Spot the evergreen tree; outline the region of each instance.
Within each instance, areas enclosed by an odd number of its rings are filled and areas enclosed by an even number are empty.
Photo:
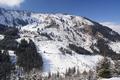
[[[11,70],[13,70],[13,66],[10,60],[10,58],[8,52],[9,51],[4,50],[6,51],[2,52],[0,50],[0,80],[9,80],[10,78]]]
[[[98,76],[104,78],[110,78],[111,76],[110,63],[108,59],[106,58],[104,58],[104,61],[103,59],[102,64],[101,62],[99,67],[98,65],[97,72],[98,72]]]
[[[24,67],[22,68],[27,72],[31,71],[33,68],[42,69],[43,62],[42,59],[41,55],[37,52],[37,49],[33,41],[31,40],[29,40],[29,44],[26,40],[22,39],[24,40],[21,40],[21,44],[19,44],[19,46],[16,52],[16,54],[18,57],[17,63],[20,67]]]

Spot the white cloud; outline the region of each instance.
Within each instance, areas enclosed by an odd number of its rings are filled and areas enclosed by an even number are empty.
[[[112,22],[103,22],[100,24],[107,26],[120,34],[120,24],[119,24]]]
[[[0,6],[3,7],[19,7],[22,2],[24,2],[24,0],[0,0]]]

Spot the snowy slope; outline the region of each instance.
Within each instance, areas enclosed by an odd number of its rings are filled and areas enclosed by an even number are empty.
[[[72,68],[76,67],[76,69],[78,68],[82,73],[84,70],[89,71],[90,69],[93,70],[95,69],[95,67],[97,64],[102,58],[103,57],[98,55],[94,56],[91,56],[79,55],[73,52],[74,54],[72,56],[68,54],[64,55],[62,55],[62,54],[59,50],[58,51],[59,47],[64,46],[64,44],[58,42],[50,41],[43,41],[45,42],[40,41],[40,42],[36,44],[38,44],[39,52],[43,54],[42,55],[44,60],[44,72],[48,72],[57,73],[57,72],[64,73],[70,68]]]
[[[20,31],[20,34],[21,38],[28,38],[32,39],[35,43],[38,49],[38,52],[42,55],[44,63],[44,72],[45,74],[51,72],[51,73],[55,73],[59,72],[63,74],[64,73],[70,68],[76,67],[77,70],[77,67],[80,71],[80,72],[92,70],[94,71],[96,66],[98,62],[102,60],[103,57],[99,55],[80,55],[73,51],[68,48],[69,44],[74,44],[81,47],[94,54],[93,50],[90,47],[93,45],[97,44],[97,38],[94,38],[96,37],[90,35],[87,33],[82,32],[85,27],[86,29],[86,25],[91,26],[93,25],[94,27],[94,23],[82,17],[74,16],[70,15],[56,14],[32,14],[32,17],[37,18],[39,22],[28,25],[22,27]],[[73,55],[66,54],[64,55],[60,50],[61,47],[67,49],[72,52]],[[96,45],[95,47],[94,45],[94,49],[99,52],[99,50]],[[117,48],[113,47],[113,48],[110,46],[114,51]],[[115,46],[117,46],[116,43]],[[120,50],[119,48],[118,50]]]
[[[101,46],[99,45],[104,45],[104,44],[108,45],[109,49],[115,52],[115,54],[119,54],[120,52],[120,35],[119,35],[114,31],[95,22],[83,17],[79,16],[70,15],[58,14],[47,14],[35,13],[31,13],[23,11],[14,11],[2,9],[0,9],[0,19],[1,17],[0,24],[3,25],[17,27],[19,28],[19,32],[20,38],[16,39],[16,41],[20,42],[21,39],[26,39],[28,42],[30,38],[33,41],[37,47],[38,52],[42,55],[44,65],[43,66],[43,70],[44,74],[50,73],[48,72],[54,73],[61,72],[59,73],[63,74],[65,73],[67,69],[75,67],[77,70],[78,68],[80,72],[92,70],[94,71],[96,67],[98,62],[100,62],[103,58],[101,55]],[[87,55],[77,52],[69,47],[70,44],[73,44],[78,47],[82,48],[81,52],[88,52],[93,55]],[[99,40],[104,40],[106,43],[98,45],[98,41],[101,41]],[[15,55],[12,53],[9,55],[14,56],[14,59],[16,59]],[[64,51],[59,50],[61,49],[64,49]],[[3,39],[3,37],[0,38]],[[68,51],[69,53],[66,52]],[[17,60],[12,60],[15,61]]]
[[[114,78],[104,79],[99,79],[102,80],[120,80],[120,78],[118,77],[112,77]]]
[[[98,55],[90,56],[89,54],[88,56],[84,55],[80,55],[73,51],[68,48],[68,45],[71,43],[75,44],[84,48],[92,53],[94,52],[90,49],[90,47],[91,45],[96,43],[96,39],[95,38],[92,42],[92,38],[90,35],[86,34],[84,34],[78,30],[81,30],[85,27],[81,24],[88,25],[94,25],[93,23],[87,20],[82,17],[74,16],[70,15],[56,14],[32,14],[32,17],[37,18],[39,22],[28,25],[22,27],[20,31],[20,36],[22,37],[18,40],[25,38],[25,39],[29,38],[33,40],[36,45],[38,49],[38,51],[42,56],[43,58],[44,68],[43,72],[46,74],[50,72],[52,73],[56,73],[58,72],[62,74],[66,73],[66,70],[69,70],[67,69],[76,67],[75,68],[80,70],[80,72],[92,70],[94,71],[97,64],[101,59],[102,61],[102,56]],[[64,55],[60,50],[61,46],[63,48],[65,48],[71,51],[73,55],[66,54]],[[85,39],[86,41],[82,40]],[[44,36],[47,35],[49,36]],[[72,18],[73,17],[75,18]],[[78,32],[75,32],[76,31]],[[82,36],[79,36],[80,35]]]
[[[4,35],[0,35],[0,40],[4,39]]]

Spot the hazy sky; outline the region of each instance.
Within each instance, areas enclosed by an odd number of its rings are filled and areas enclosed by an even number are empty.
[[[16,6],[18,7],[19,5],[19,9],[23,10],[27,10],[32,11],[46,13],[46,12],[53,13],[66,13],[76,15],[84,16],[97,21],[102,22],[108,21],[111,22],[120,23],[120,0],[4,0],[0,0],[0,6],[1,4],[2,6],[6,5],[12,7],[16,7]],[[13,3],[15,4],[10,5],[8,4],[10,3],[14,2]],[[8,2],[8,1],[10,2],[8,3],[6,4],[7,1]],[[6,2],[4,3],[1,3],[1,2]],[[15,1],[17,2],[15,3],[14,3]]]

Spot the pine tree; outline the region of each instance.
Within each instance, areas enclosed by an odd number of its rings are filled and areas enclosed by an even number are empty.
[[[10,60],[10,58],[8,53],[9,52],[5,50],[2,54],[1,49],[0,51],[0,80],[9,80],[10,79],[10,75],[13,68],[13,66]]]
[[[104,59],[99,67],[97,68],[98,76],[104,78],[110,78],[111,76],[110,63],[108,59],[106,58],[104,58]]]
[[[22,39],[24,40],[21,40],[21,44],[19,44],[19,46],[16,52],[16,54],[18,57],[17,64],[21,67],[23,67],[24,71],[28,72],[32,70],[34,68],[40,69],[41,71],[43,63],[42,57],[37,51],[37,49],[33,41],[31,40],[29,40],[29,44],[26,40]]]

